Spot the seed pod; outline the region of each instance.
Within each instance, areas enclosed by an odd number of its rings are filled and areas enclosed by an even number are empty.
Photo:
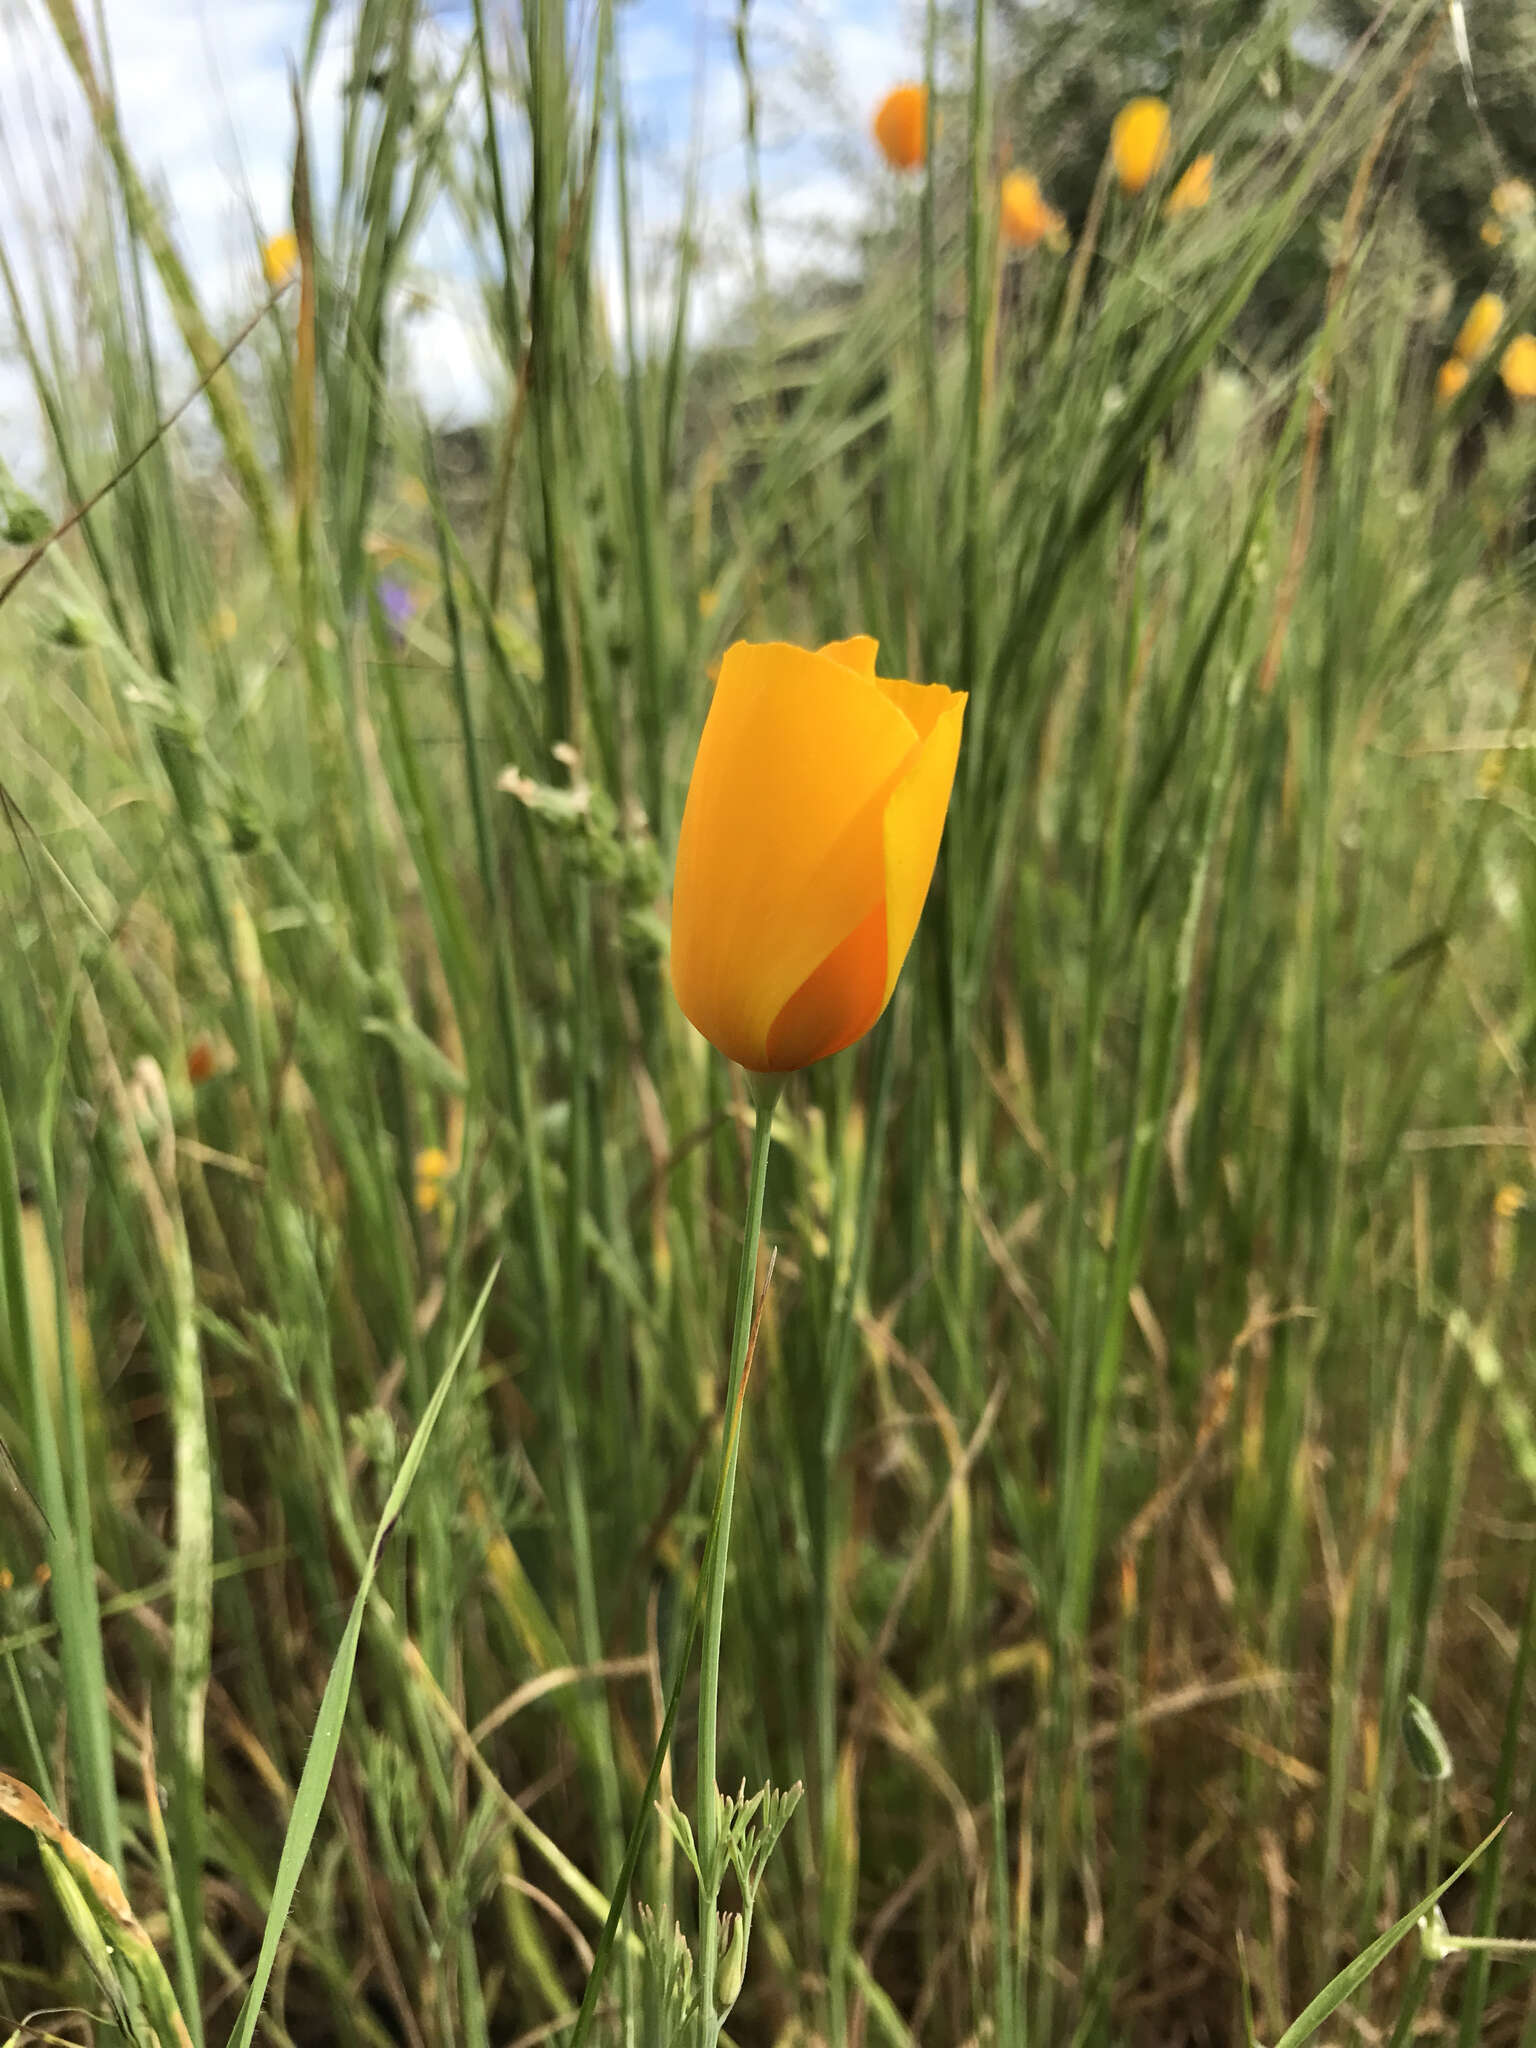
[[[721,1915],[722,1952],[717,1970],[714,1995],[715,2010],[722,2019],[729,2014],[740,1994],[744,1981],[747,1953],[747,1929],[744,1917],[738,1914]]]
[[[1448,1746],[1429,1707],[1414,1694],[1407,1697],[1402,1720],[1402,1737],[1412,1768],[1423,1781],[1434,1783],[1447,1781],[1453,1774],[1453,1760]]]

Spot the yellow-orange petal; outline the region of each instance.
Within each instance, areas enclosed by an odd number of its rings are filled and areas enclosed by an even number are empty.
[[[1503,352],[1500,363],[1500,375],[1511,397],[1522,400],[1536,398],[1536,335],[1523,331],[1514,337]]]
[[[873,679],[878,652],[878,643],[872,636],[862,635],[835,642],[825,643],[818,651],[821,656],[835,661],[859,675]]]
[[[300,260],[299,246],[295,235],[289,230],[271,237],[263,246],[261,253],[263,273],[269,288],[276,291],[297,273]]]
[[[1123,191],[1133,195],[1141,193],[1163,165],[1168,152],[1170,135],[1170,110],[1160,98],[1142,95],[1127,102],[1116,115],[1111,129],[1110,148],[1113,165]]]
[[[1214,157],[1212,153],[1201,153],[1193,159],[1174,185],[1165,204],[1165,216],[1172,218],[1188,211],[1202,209],[1209,203],[1213,188]]]
[[[1453,354],[1467,364],[1474,364],[1485,355],[1505,316],[1504,302],[1496,293],[1486,292],[1479,296],[1470,309],[1453,343]]]
[[[1459,357],[1451,356],[1441,363],[1436,379],[1435,392],[1437,404],[1445,405],[1454,400],[1466,386],[1470,377],[1469,367]]]
[[[943,833],[957,761],[966,697],[941,686],[881,683],[908,704],[920,698],[923,735],[892,786],[877,798],[868,822],[877,826],[883,885],[880,898],[788,999],[771,1026],[766,1046],[771,1068],[786,1072],[831,1056],[861,1038],[879,1018],[892,996],[926,900]]]
[[[965,693],[945,692],[928,732],[887,806],[884,822],[886,877],[886,974],[881,1010],[890,998],[912,942],[933,875],[950,800],[967,700]]]
[[[674,991],[688,1019],[726,1055],[751,1070],[769,1068],[768,1032],[789,998],[882,900],[883,878],[873,806],[881,800],[919,740],[911,721],[870,679],[834,657],[782,644],[735,643],[726,653],[696,758],[679,837],[674,889],[671,968]]]
[[[874,136],[887,162],[894,170],[909,171],[923,164],[927,148],[927,89],[923,84],[908,83],[896,86],[882,101],[873,119]]]

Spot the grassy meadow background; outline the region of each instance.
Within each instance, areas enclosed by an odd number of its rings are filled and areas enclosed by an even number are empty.
[[[745,91],[744,295],[702,332],[699,185],[684,181],[662,241],[637,218],[620,9],[361,0],[295,48],[292,221],[253,221],[245,308],[211,304],[115,113],[110,59],[83,0],[32,9],[96,138],[88,208],[0,246],[4,347],[34,383],[42,458],[5,474],[0,568],[0,1886],[0,2038],[480,2047],[568,2040],[682,1654],[710,1511],[752,1114],[745,1084],[679,1017],[665,974],[670,859],[713,666],[732,639],[879,637],[882,670],[971,692],[959,772],[935,888],[893,1006],[863,1046],[793,1080],[778,1111],[724,1630],[720,1780],[806,1788],[765,1876],[730,2039],[743,2044],[1296,2042],[1307,2002],[1513,1816],[1421,1930],[1337,1986],[1322,2040],[1536,2044],[1532,1725],[1536,946],[1536,407],[1508,396],[1494,348],[1440,406],[1435,373],[1477,290],[1536,326],[1536,222],[1488,240],[1444,198],[1453,145],[1481,201],[1503,176],[1536,54],[1502,10],[1394,0],[1307,41],[1297,6],[1039,12],[943,11],[918,20],[909,62],[943,110],[931,168],[902,181],[873,163],[858,278],[791,283],[767,260],[753,6],[729,19]],[[493,408],[477,434],[431,430],[400,374],[419,241],[449,221],[498,358]],[[650,1940],[630,1914],[590,2038],[657,2045],[675,2037]],[[1174,154],[1139,200],[1102,167],[1109,111],[1138,87],[1171,100]],[[999,246],[998,173],[1033,168],[1067,213],[1069,250]],[[692,1935],[695,1891],[678,1838],[652,1821],[632,1897]],[[317,52],[344,33],[347,83],[323,161],[314,139]],[[689,1675],[659,1798],[691,1801],[695,1682]],[[1166,219],[1164,191],[1197,150],[1217,158],[1210,206]],[[298,266],[262,281],[261,240],[292,225]]]

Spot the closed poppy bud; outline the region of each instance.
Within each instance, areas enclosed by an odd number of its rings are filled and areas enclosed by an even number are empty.
[[[1455,355],[1446,359],[1440,366],[1436,379],[1435,393],[1437,403],[1443,406],[1452,402],[1469,382],[1470,372],[1466,363]]]
[[[1523,331],[1514,337],[1503,352],[1500,363],[1500,375],[1510,395],[1518,400],[1536,398],[1536,335]]]
[[[1444,1782],[1453,1776],[1453,1760],[1447,1743],[1432,1712],[1420,1698],[1410,1693],[1406,1700],[1401,1723],[1403,1740],[1412,1769],[1425,1782]]]
[[[299,271],[300,254],[296,236],[291,232],[283,232],[271,238],[262,247],[261,258],[264,277],[270,289],[277,291]]]
[[[1172,218],[1185,212],[1204,208],[1212,197],[1214,157],[1211,153],[1202,153],[1194,158],[1176,182],[1168,196],[1164,210],[1167,217]]]
[[[1169,148],[1170,118],[1166,104],[1160,98],[1145,96],[1132,99],[1121,108],[1112,125],[1110,147],[1115,172],[1124,191],[1133,195],[1141,193],[1164,164]]]
[[[889,165],[895,170],[908,171],[920,166],[925,159],[927,144],[927,88],[919,84],[903,84],[893,89],[880,104],[873,121],[874,136]]]
[[[1000,189],[1000,225],[1004,240],[1015,248],[1030,249],[1045,241],[1057,247],[1065,244],[1065,223],[1062,215],[1045,200],[1038,179],[1029,173],[1014,170],[1003,177]]]
[[[1453,343],[1453,353],[1468,365],[1475,363],[1486,353],[1504,318],[1505,310],[1503,300],[1496,294],[1490,292],[1483,294],[1475,301]]]
[[[713,1045],[749,1071],[785,1073],[830,1056],[868,1032],[886,1006],[913,936],[932,877],[956,766],[965,695],[945,689],[875,676],[876,642],[863,636],[811,652],[791,645],[736,643],[726,653],[697,753],[678,841],[670,960],[674,991],[685,1015]]]

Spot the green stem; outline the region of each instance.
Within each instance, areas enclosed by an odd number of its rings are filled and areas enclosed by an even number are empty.
[[[1433,1971],[1433,1965],[1426,1955],[1420,1954],[1414,1965],[1388,2048],[1405,2048],[1411,2037],[1414,2025]]]
[[[707,1586],[698,1717],[698,1785],[696,1837],[702,1882],[699,1939],[700,2048],[713,2048],[722,2024],[714,2009],[718,1945],[717,1903],[722,1872],[715,1866],[718,1854],[718,1790],[716,1780],[717,1697],[730,1528],[740,1436],[732,1426],[741,1393],[752,1318],[758,1250],[774,1109],[782,1085],[777,1076],[750,1076],[756,1107],[747,1210],[739,1273],[726,1397],[722,1418],[725,1461],[721,1492],[721,1525]]]

